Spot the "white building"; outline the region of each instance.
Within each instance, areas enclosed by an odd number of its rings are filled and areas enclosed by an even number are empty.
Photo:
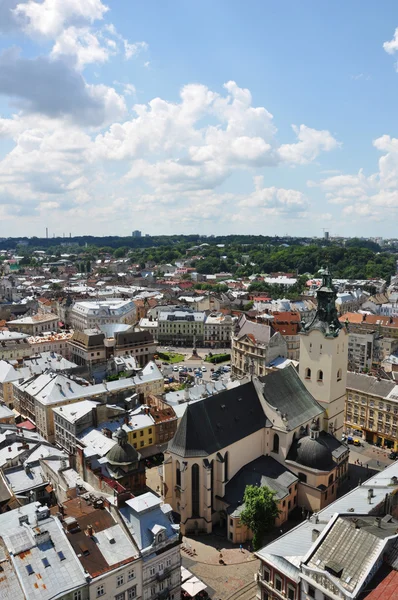
[[[102,325],[113,323],[134,324],[136,320],[136,308],[133,301],[114,298],[97,301],[82,301],[76,302],[70,312],[70,319],[73,328],[79,330],[99,328]]]
[[[179,525],[173,523],[171,506],[163,503],[160,498],[149,492],[127,501],[124,507],[119,509],[125,523],[139,550],[143,560],[142,587],[142,600],[154,600],[159,597],[172,600],[179,600],[181,591],[181,560],[179,538]]]
[[[212,347],[230,347],[231,343],[231,337],[233,330],[233,320],[231,316],[220,313],[212,313],[207,316],[204,326],[204,345]]]
[[[7,322],[7,325],[11,331],[16,331],[30,335],[36,336],[37,335],[46,332],[58,331],[58,316],[50,313],[51,314],[35,314],[37,315],[23,317]]]
[[[0,515],[0,526],[1,536],[9,557],[6,562],[8,572],[12,573],[13,583],[12,592],[8,586],[8,578],[0,577],[0,597],[16,600],[51,600],[55,598],[61,598],[65,600],[89,600],[88,584],[84,569],[67,539],[62,526],[58,518],[51,516],[48,508],[35,502]]]

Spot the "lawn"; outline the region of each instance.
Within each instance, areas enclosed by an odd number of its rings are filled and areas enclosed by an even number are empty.
[[[158,355],[160,360],[164,362],[169,362],[170,364],[175,363],[183,362],[185,358],[183,354],[176,353],[170,352],[159,352]]]

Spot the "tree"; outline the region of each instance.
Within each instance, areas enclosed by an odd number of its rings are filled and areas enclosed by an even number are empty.
[[[244,508],[240,515],[240,519],[243,524],[250,528],[253,533],[253,547],[255,551],[261,548],[262,542],[265,534],[274,524],[275,520],[279,514],[279,510],[275,499],[276,493],[266,486],[260,487],[253,485],[248,485],[245,490],[244,497]]]

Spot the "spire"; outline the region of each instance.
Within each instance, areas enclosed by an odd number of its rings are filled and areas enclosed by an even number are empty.
[[[339,331],[342,326],[338,318],[338,314],[335,304],[337,296],[336,290],[333,285],[331,273],[328,268],[321,268],[318,272],[322,277],[322,282],[316,293],[317,301],[317,310],[313,320],[303,326],[303,334],[315,329],[321,330],[326,337],[337,337]]]

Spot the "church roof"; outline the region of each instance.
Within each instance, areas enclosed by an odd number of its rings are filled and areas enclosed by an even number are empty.
[[[286,423],[287,428],[294,429],[314,418],[322,414],[324,410],[313,397],[302,382],[295,368],[291,364],[285,368],[272,372],[269,375],[259,378],[262,388],[263,395],[267,403],[278,410]]]
[[[338,458],[341,454],[347,451],[347,447],[331,434],[321,431],[316,439],[307,436],[294,440],[287,456],[287,460],[293,461],[304,466],[322,471],[331,471],[336,465],[334,458]]]
[[[287,468],[270,456],[261,456],[242,467],[230,481],[226,484],[223,501],[233,507],[243,504],[243,497],[247,485],[254,485],[260,487],[266,486],[275,492],[277,501],[282,499],[288,495],[290,486],[298,480],[298,477]]]
[[[179,456],[185,457],[208,456],[252,434],[266,426],[267,420],[254,385],[251,381],[238,387],[227,390],[201,400],[189,404],[181,420],[174,438],[170,441],[168,449]]]

